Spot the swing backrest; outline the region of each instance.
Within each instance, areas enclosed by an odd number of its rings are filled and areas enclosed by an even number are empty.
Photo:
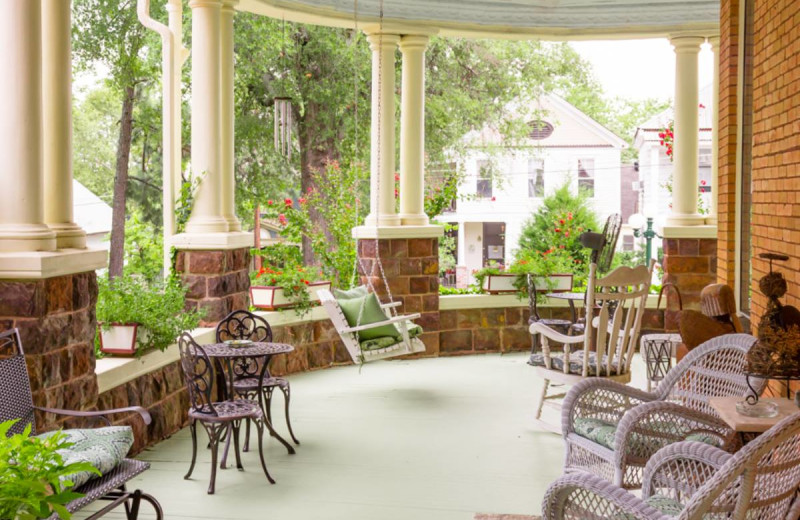
[[[327,290],[319,290],[317,293],[321,303],[326,310],[332,323],[337,332],[340,336],[348,352],[353,360],[358,360],[361,354],[360,347],[354,333],[344,331],[350,327],[338,303],[331,292]]]

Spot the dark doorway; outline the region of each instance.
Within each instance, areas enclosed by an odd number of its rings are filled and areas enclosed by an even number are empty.
[[[487,267],[490,263],[503,265],[505,256],[505,223],[501,222],[483,222],[483,265]]]

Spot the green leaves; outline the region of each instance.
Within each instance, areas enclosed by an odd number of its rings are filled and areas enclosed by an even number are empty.
[[[100,475],[99,471],[88,463],[79,463],[65,464],[62,456],[59,451],[69,449],[70,444],[65,441],[65,436],[59,432],[44,438],[32,437],[30,424],[26,427],[23,433],[8,436],[10,429],[19,420],[13,420],[0,423],[0,507],[0,519],[31,520],[48,517],[55,511],[62,519],[69,520],[72,516],[63,506],[82,495],[69,490],[72,484],[68,477],[78,472],[87,471]]]

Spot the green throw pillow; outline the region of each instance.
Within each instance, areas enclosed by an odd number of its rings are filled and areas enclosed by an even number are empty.
[[[367,285],[361,285],[348,290],[333,289],[333,293],[334,297],[338,300],[350,299],[367,297],[368,292]]]
[[[370,293],[364,297],[348,299],[337,299],[337,302],[351,327],[367,325],[384,321],[388,319],[381,308],[380,303],[374,293]],[[368,329],[359,332],[358,337],[360,341],[386,336],[398,337],[398,330],[391,324],[387,324],[382,326]],[[359,322],[359,315],[362,304],[365,306]]]

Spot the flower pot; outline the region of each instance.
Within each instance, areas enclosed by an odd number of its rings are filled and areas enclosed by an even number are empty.
[[[139,324],[133,323],[128,324],[112,324],[107,328],[100,327],[100,349],[103,353],[124,356],[131,356],[135,355],[138,345],[137,341],[139,333]]]
[[[517,274],[490,274],[483,279],[482,289],[490,294],[499,294],[514,293],[518,290],[514,287],[514,283],[517,278]]]
[[[265,310],[275,310],[294,307],[297,304],[289,298],[281,287],[273,286],[250,286],[250,295],[251,303],[254,307]],[[319,300],[318,291],[323,290],[330,290],[332,283],[329,281],[321,281],[319,282],[313,282],[306,286],[309,293],[309,298],[312,304],[318,304]]]
[[[552,274],[545,277],[535,277],[536,293],[552,293],[571,292],[573,285],[573,274]]]

